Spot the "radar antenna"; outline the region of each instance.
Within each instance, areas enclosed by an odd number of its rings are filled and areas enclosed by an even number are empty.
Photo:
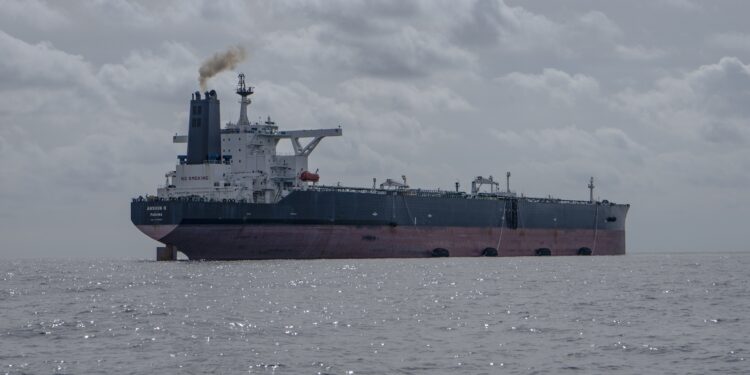
[[[237,87],[236,93],[243,97],[244,98],[254,93],[254,88],[250,86],[246,86],[245,81],[245,77],[244,73],[240,73],[238,76],[239,81]]]
[[[236,93],[242,97],[240,101],[241,106],[240,117],[238,121],[238,125],[250,125],[247,115],[247,106],[251,104],[251,100],[248,96],[252,95],[255,89],[251,86],[246,86],[245,81],[245,76],[243,72],[238,75],[238,82],[237,86]]]

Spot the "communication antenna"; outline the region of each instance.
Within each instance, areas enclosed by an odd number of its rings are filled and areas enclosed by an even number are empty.
[[[590,203],[592,203],[594,202],[593,193],[595,187],[594,184],[594,179],[595,178],[591,177],[589,182],[588,187],[590,191]]]

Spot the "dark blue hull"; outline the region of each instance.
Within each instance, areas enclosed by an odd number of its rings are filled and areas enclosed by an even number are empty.
[[[506,197],[470,197],[462,194],[409,191],[354,191],[343,189],[295,191],[275,204],[257,204],[242,202],[215,202],[196,200],[134,200],[131,205],[131,218],[134,224],[154,239],[178,249],[194,259],[340,258],[431,256],[434,249],[447,247],[452,256],[479,256],[486,248],[493,248],[501,255],[534,255],[541,249],[550,249],[551,255],[575,255],[582,249],[594,250],[595,254],[625,254],[625,220],[629,206],[609,203]]]

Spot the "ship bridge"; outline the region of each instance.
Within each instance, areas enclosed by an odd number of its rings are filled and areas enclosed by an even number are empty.
[[[248,107],[252,102],[250,97],[255,91],[253,87],[246,84],[244,74],[239,74],[236,92],[240,97],[240,114],[237,123],[228,122],[224,128],[219,127],[219,99],[214,91],[206,93],[204,99],[199,92],[194,93],[191,103],[188,135],[174,135],[173,143],[184,143],[188,145],[187,155],[178,155],[179,163],[174,170],[167,173],[165,186],[158,189],[158,197],[163,198],[198,197],[213,200],[238,200],[259,203],[275,203],[295,189],[303,189],[317,182],[319,177],[308,170],[308,157],[325,137],[342,135],[341,127],[325,129],[280,130],[269,115],[266,121],[250,122],[247,113]],[[290,139],[294,155],[277,155],[277,145],[281,139]]]

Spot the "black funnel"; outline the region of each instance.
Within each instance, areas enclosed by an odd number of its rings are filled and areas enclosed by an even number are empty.
[[[200,93],[196,92],[193,97],[190,103],[190,109],[188,139],[187,164],[202,164],[205,162],[219,162],[221,158],[220,111],[220,103],[214,90],[205,93],[205,98],[201,98]]]

